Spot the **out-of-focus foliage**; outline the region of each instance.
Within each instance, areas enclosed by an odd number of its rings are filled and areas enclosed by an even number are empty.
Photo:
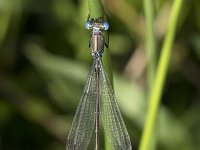
[[[79,101],[91,61],[90,50],[88,46],[89,32],[83,27],[88,15],[87,1],[59,0],[47,0],[41,1],[31,0],[27,1],[23,0],[1,0],[0,3],[0,149],[5,150],[58,150],[65,149],[65,143],[67,136],[77,105]],[[158,150],[199,150],[200,144],[200,74],[200,1],[196,0],[185,0],[183,5],[175,40],[173,47],[172,57],[162,100],[162,105],[159,111],[156,126],[154,138],[155,143]],[[129,0],[104,0],[104,6],[110,20],[110,40],[109,47],[112,59],[112,63],[114,75],[114,85],[116,96],[134,146],[137,149],[145,119],[147,104],[146,72],[145,35],[145,24],[143,6],[142,1],[137,0],[133,1]],[[171,9],[171,1],[163,0],[157,0],[155,3],[156,20],[155,24],[158,50],[159,50],[166,32],[166,26],[169,20],[169,16]]]

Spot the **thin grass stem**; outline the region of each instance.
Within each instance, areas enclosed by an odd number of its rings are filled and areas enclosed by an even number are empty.
[[[143,0],[144,8],[145,17],[146,21],[146,47],[148,63],[148,89],[151,89],[153,83],[154,77],[155,79],[156,65],[156,60],[157,62],[156,56],[157,58],[156,51],[156,40],[154,28],[154,10],[153,1],[151,0]]]

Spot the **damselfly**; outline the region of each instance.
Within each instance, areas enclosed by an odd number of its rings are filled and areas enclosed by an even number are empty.
[[[106,137],[112,150],[131,150],[131,142],[126,128],[119,109],[114,93],[113,89],[108,76],[104,69],[102,62],[102,55],[106,44],[105,39],[103,33],[104,30],[108,30],[109,26],[108,22],[103,20],[99,18],[95,20],[89,18],[86,24],[86,28],[92,30],[92,31],[89,43],[93,59],[93,63],[90,71],[88,75],[86,84],[79,104],[75,115],[69,135],[67,141],[67,150],[86,150],[89,144],[94,131],[95,131],[95,149],[98,150],[100,149],[99,138],[99,118],[101,118],[105,132]]]

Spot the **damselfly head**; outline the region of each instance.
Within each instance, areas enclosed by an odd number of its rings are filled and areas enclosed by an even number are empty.
[[[88,28],[90,30],[91,29],[95,31],[97,31],[108,30],[109,28],[109,23],[106,21],[101,20],[103,19],[99,19],[93,20],[95,19],[92,19],[87,21],[85,26],[87,30]]]

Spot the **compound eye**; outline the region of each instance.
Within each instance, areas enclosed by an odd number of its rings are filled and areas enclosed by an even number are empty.
[[[91,21],[87,21],[85,25],[86,29],[91,29],[92,27],[92,22]]]
[[[109,28],[109,24],[106,20],[103,24],[104,28],[104,30],[108,30]]]

